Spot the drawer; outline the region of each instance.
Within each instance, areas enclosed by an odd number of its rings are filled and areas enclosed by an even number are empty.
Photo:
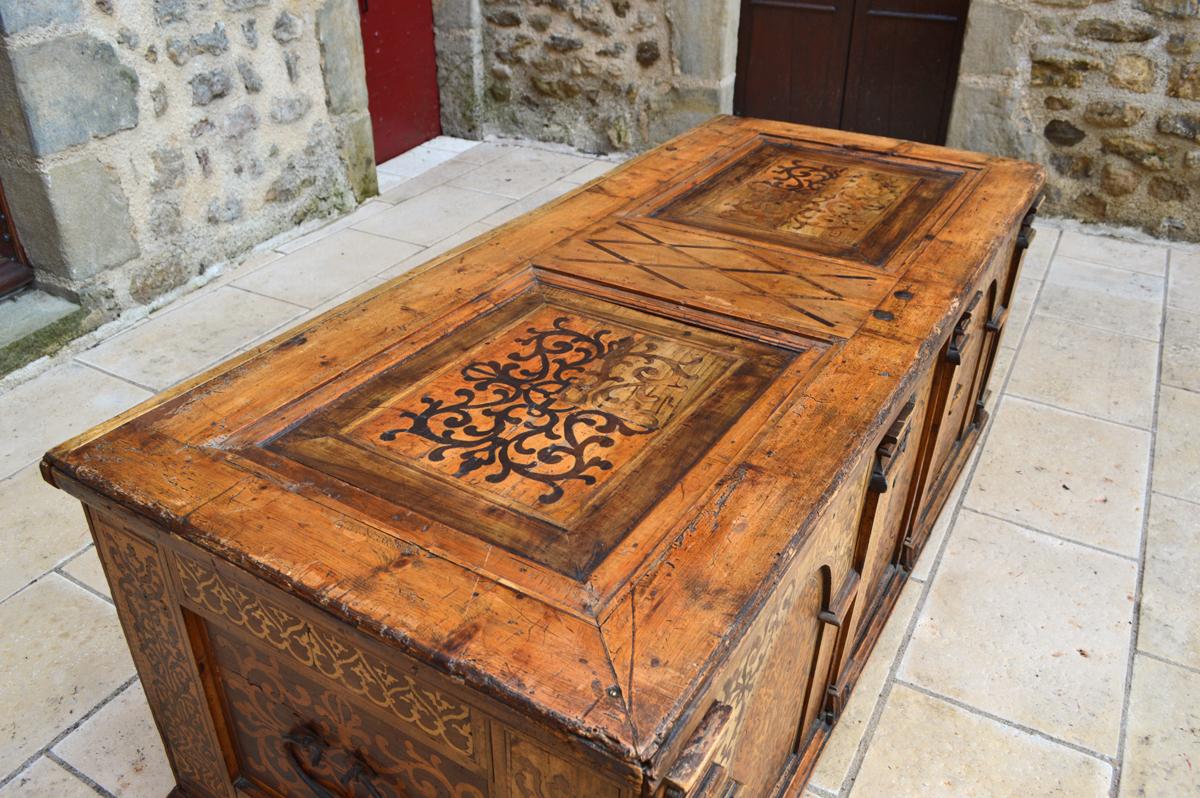
[[[243,662],[268,663],[273,673],[291,672],[329,693],[339,695],[362,712],[377,718],[382,725],[471,770],[484,773],[491,766],[485,717],[462,697],[425,678],[425,671],[399,652],[388,652],[352,630],[327,620],[310,617],[313,613],[265,585],[252,586],[223,565],[175,556],[175,568],[184,605],[208,639],[205,645],[219,675],[226,669],[245,676]]]
[[[888,590],[898,572],[903,534],[906,530],[906,522],[915,504],[913,492],[919,450],[926,412],[929,387],[927,383],[910,397],[893,419],[876,446],[859,529],[859,542],[855,558],[856,567],[862,573],[864,612],[864,622],[860,624],[860,630],[865,632],[876,604]]]
[[[407,734],[337,693],[234,635],[209,627],[209,648],[218,667],[218,678],[229,732],[238,758],[237,776],[266,795],[303,796],[315,798],[408,798],[418,796],[443,796],[457,798],[483,798],[488,795],[487,776],[462,766],[413,735]]]
[[[977,379],[984,348],[992,302],[989,297],[994,295],[994,283],[987,297],[982,290],[975,293],[969,305],[960,318],[942,354],[938,368],[941,373],[942,411],[936,427],[936,440],[932,463],[933,473],[938,476],[943,473],[973,421],[974,400],[977,389]]]

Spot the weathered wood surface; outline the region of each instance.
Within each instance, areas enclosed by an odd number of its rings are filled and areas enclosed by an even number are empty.
[[[183,767],[220,749],[231,776],[284,794],[340,777],[369,757],[381,784],[402,785],[426,762],[459,795],[722,795],[736,783],[750,796],[795,789],[835,719],[949,485],[982,424],[985,385],[1042,174],[1030,164],[873,137],[745,119],[718,118],[558,200],[56,448],[45,457],[46,478],[88,503],[110,581],[123,584],[131,554],[172,575],[163,597],[127,598],[121,617],[139,662],[185,657],[178,677],[207,696],[212,715],[187,733],[155,706],[169,749],[192,734],[189,750],[172,754],[181,783],[198,779]],[[362,649],[370,673],[405,672],[467,714],[438,734],[396,738],[391,748],[356,754],[400,713],[324,666],[321,653],[297,654],[282,629],[325,629],[338,653]],[[185,627],[188,637],[158,653],[144,639],[155,629]]]

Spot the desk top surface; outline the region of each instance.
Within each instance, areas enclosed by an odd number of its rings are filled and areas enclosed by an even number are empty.
[[[171,391],[48,453],[46,468],[137,513],[508,703],[629,758],[653,756],[699,683],[741,631],[892,404],[952,326],[970,279],[1004,246],[1041,187],[1041,171],[1029,164],[901,141],[723,116],[512,222]]]

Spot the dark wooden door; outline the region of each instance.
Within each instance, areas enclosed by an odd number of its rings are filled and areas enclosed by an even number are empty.
[[[370,111],[373,127],[376,161],[381,163],[439,134],[441,130],[431,0],[359,0]]]
[[[744,0],[741,25],[737,84],[740,115],[804,123],[825,127],[839,127],[854,7],[853,0],[834,0],[829,3],[800,2],[796,0]]]
[[[844,129],[939,144],[945,141],[969,0],[832,0],[828,3],[787,0],[743,0],[735,106],[738,114]]]

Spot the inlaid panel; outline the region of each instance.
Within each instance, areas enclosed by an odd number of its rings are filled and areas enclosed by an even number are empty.
[[[608,286],[623,292],[665,298],[686,306],[741,319],[757,325],[805,330],[824,335],[850,337],[895,281],[874,271],[730,241],[718,236],[639,218],[602,225],[583,236],[568,240],[536,260],[534,265],[550,279],[562,275]]]
[[[218,743],[207,723],[208,708],[185,642],[185,634],[171,596],[170,579],[158,549],[139,536],[122,528],[119,520],[91,512],[91,520],[97,547],[142,683],[181,785],[198,798],[228,798],[232,795]]]
[[[301,796],[383,798],[387,796],[427,796],[431,798],[484,798],[489,794],[486,776],[464,767],[418,739],[363,712],[335,691],[330,691],[298,671],[284,667],[233,636],[210,627],[210,638],[220,669],[220,680],[239,756],[240,776],[281,794]]]
[[[693,346],[683,341],[544,305],[522,317],[429,377],[414,383],[341,429],[341,435],[436,476],[451,478],[486,496],[565,525],[572,522],[594,491],[602,490],[631,462],[667,430],[678,412],[689,405],[738,362],[733,356]]]
[[[882,264],[915,230],[964,173],[887,158],[869,158],[802,146],[781,140],[763,139],[757,146],[653,213],[656,217],[686,225],[776,243],[877,266]]]
[[[351,696],[394,714],[399,726],[426,737],[435,744],[451,752],[463,762],[478,758],[475,723],[470,706],[438,689],[418,681],[398,667],[356,645],[347,635],[340,635],[306,620],[280,605],[247,590],[208,567],[184,557],[177,557],[177,573],[183,596],[197,608],[201,608],[288,658],[299,667],[315,671]]]
[[[732,337],[688,327],[617,306],[550,289],[535,289],[392,367],[265,444],[269,450],[394,503],[410,507],[576,578],[587,574],[641,515],[728,427],[794,354]]]

